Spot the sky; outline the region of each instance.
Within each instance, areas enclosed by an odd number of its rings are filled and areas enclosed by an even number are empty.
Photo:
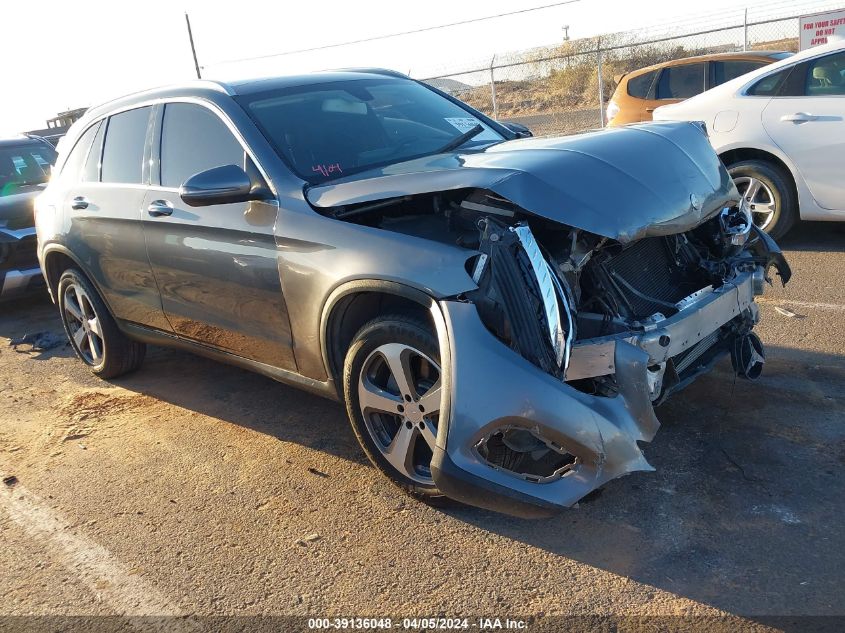
[[[237,63],[222,62],[306,48],[454,22],[548,4],[555,0],[428,0],[424,2],[315,0],[310,2],[244,0],[221,2],[206,0],[74,0],[5,3],[0,16],[0,57],[3,61],[3,94],[0,103],[0,136],[45,127],[46,120],[62,110],[91,106],[140,89],[194,79],[195,71],[188,40],[184,14],[190,15],[198,57],[204,77],[218,79],[273,75],[340,67],[375,66],[392,68],[422,78],[475,63],[487,64],[494,54],[560,43],[567,24],[572,39],[605,33],[657,27],[679,21],[707,26],[722,20],[741,21],[742,9],[736,0],[708,0],[704,14],[702,4],[675,0],[579,0],[572,4],[403,37],[309,53],[282,56]],[[830,3],[824,0],[752,0],[747,4],[757,11]]]

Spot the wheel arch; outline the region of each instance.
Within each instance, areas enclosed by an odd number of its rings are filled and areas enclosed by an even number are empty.
[[[84,273],[84,268],[77,258],[66,247],[59,245],[52,245],[46,248],[43,257],[44,276],[47,282],[48,289],[54,302],[59,300],[56,294],[60,277],[63,272],[69,268],[74,267],[79,268]],[[90,279],[90,275],[85,275]]]
[[[46,247],[43,256],[44,275],[47,282],[48,291],[54,303],[58,303],[57,291],[60,278],[63,272],[69,268],[74,267],[81,271],[97,292],[110,314],[114,314],[110,305],[101,289],[94,278],[88,272],[86,268],[70,250],[60,244],[55,244]]]
[[[438,337],[442,354],[448,354],[448,349],[444,350],[445,336],[442,316],[434,298],[423,291],[401,283],[382,280],[355,280],[342,285],[331,293],[323,308],[320,331],[322,352],[327,373],[340,393],[342,389],[342,374],[346,353],[355,335],[365,323],[380,315],[389,314],[401,314],[418,317],[431,326],[433,334]]]
[[[724,165],[728,168],[735,163],[748,160],[757,160],[771,163],[782,169],[789,179],[789,184],[791,188],[799,207],[797,211],[800,218],[801,201],[803,197],[798,185],[798,179],[792,168],[786,161],[776,154],[770,151],[758,148],[744,147],[739,147],[722,151],[718,154]]]

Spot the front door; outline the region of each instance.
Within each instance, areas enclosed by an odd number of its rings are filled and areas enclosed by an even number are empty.
[[[842,167],[845,154],[845,52],[840,52],[798,64],[792,71],[777,96],[772,98],[763,112],[762,120],[766,131],[772,139],[796,165],[816,202],[821,208],[845,211],[845,189],[842,185]]]
[[[143,200],[144,230],[148,255],[160,292],[164,311],[174,331],[183,338],[277,367],[294,370],[290,329],[278,269],[274,229],[278,208],[275,203],[253,202],[190,207],[179,198],[179,187],[190,176],[210,168],[231,164],[243,167],[259,178],[242,146],[224,122],[215,112],[197,103],[167,103],[160,114],[159,186],[150,186]]]

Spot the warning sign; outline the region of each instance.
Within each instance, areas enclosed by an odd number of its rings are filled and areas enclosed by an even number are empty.
[[[845,40],[845,9],[836,11],[820,13],[800,17],[800,51],[816,46],[839,40]]]

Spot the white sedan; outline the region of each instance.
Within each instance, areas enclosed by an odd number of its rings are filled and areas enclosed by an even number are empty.
[[[711,142],[732,175],[737,186],[749,202],[756,224],[776,238],[785,234],[799,217],[806,220],[845,220],[845,42],[840,41],[803,51],[794,56],[751,72],[680,103],[656,108],[654,120],[698,120],[706,123]]]

